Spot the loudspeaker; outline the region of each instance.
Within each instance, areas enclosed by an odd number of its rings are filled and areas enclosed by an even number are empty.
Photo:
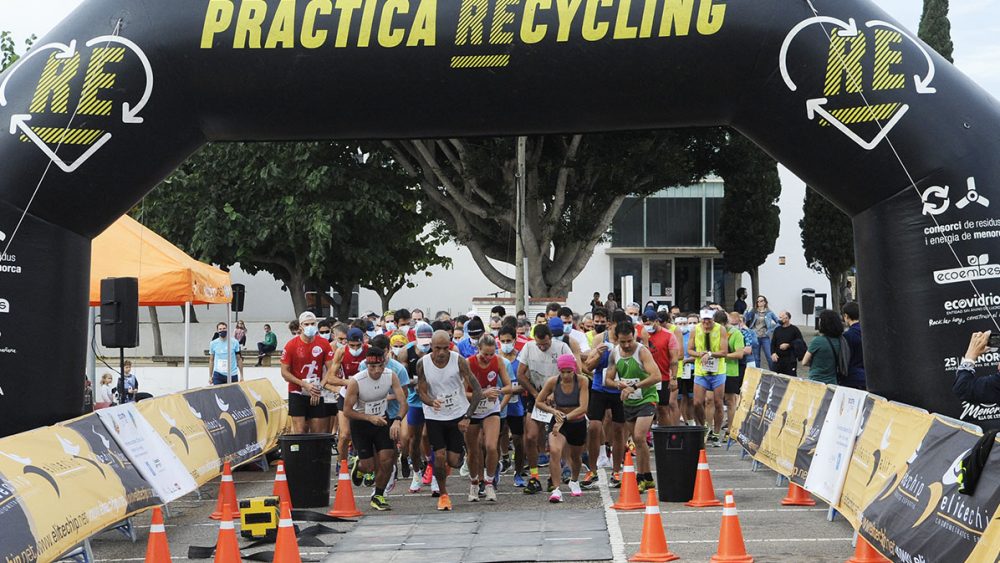
[[[246,291],[245,284],[231,284],[232,291],[231,312],[243,312]]]
[[[101,280],[101,336],[102,346],[109,348],[136,348],[139,344],[138,307],[138,278],[107,278]]]

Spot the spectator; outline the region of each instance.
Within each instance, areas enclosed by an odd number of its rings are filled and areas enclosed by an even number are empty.
[[[498,317],[502,319],[506,314],[506,308],[501,305],[497,305],[491,308],[491,317]]]
[[[734,311],[739,313],[740,315],[744,315],[746,312],[748,307],[746,302],[747,292],[746,288],[741,287],[737,289],[736,294],[737,299],[734,304]]]
[[[257,367],[261,366],[263,358],[267,355],[276,350],[277,342],[276,335],[272,332],[269,324],[264,324],[264,338],[262,342],[258,342],[257,345],[258,353],[256,365]]]
[[[848,327],[843,336],[849,346],[850,352],[847,379],[840,384],[862,390],[866,390],[866,380],[863,353],[859,306],[857,302],[849,302],[842,307],[843,318]]]
[[[774,329],[770,342],[771,358],[772,362],[771,369],[776,372],[791,376],[797,376],[797,366],[800,356],[799,352],[805,353],[805,345],[800,329],[791,323],[791,314],[787,311],[783,311],[778,317],[781,324]]]
[[[853,293],[851,283],[849,280],[845,280],[845,284],[840,288],[841,296],[841,303],[845,304],[853,300]]]
[[[808,379],[826,384],[839,384],[838,365],[840,361],[842,351],[847,344],[842,337],[844,330],[843,323],[839,315],[831,309],[825,309],[819,313],[819,334],[812,339],[804,356],[802,363],[810,368]]]
[[[210,359],[209,365],[210,373],[209,385],[217,385],[237,382],[243,379],[243,368],[242,357],[240,356],[241,346],[233,337],[228,336],[226,323],[221,322],[216,326],[219,337],[213,340],[209,347]]]
[[[424,322],[424,314],[422,310],[418,308],[412,310],[411,318],[413,326],[420,322]],[[411,331],[413,330],[411,327]]]
[[[769,309],[767,298],[760,294],[756,300],[756,308],[747,311],[744,315],[744,323],[756,333],[758,345],[753,350],[753,355],[759,359],[759,367],[764,368],[764,360],[768,359],[769,368],[773,371],[777,371],[770,361],[771,340],[774,330],[781,324],[777,315]]]
[[[101,378],[99,387],[97,393],[97,398],[95,408],[105,408],[111,406],[116,403],[115,396],[115,391],[112,385],[113,378],[110,373],[104,373]]]
[[[139,386],[138,381],[133,371],[132,363],[129,359],[124,362],[124,372],[123,376],[124,380],[124,396],[120,399],[122,404],[135,401]]]
[[[609,292],[604,306],[608,311],[609,313],[613,313],[620,308],[618,303],[615,299],[615,295],[613,292]]]
[[[522,310],[520,310],[516,313],[516,317],[518,320],[527,319],[527,315],[526,311]]]
[[[594,292],[590,305],[591,312],[593,313],[596,309],[605,307],[601,300],[601,294],[598,292]]]
[[[1000,371],[995,372],[978,378],[975,373],[977,359],[987,352],[991,331],[973,333],[967,350],[957,369],[953,386],[953,393],[959,399],[968,403],[983,404],[995,404],[1000,403]],[[984,430],[994,429],[1000,427],[1000,419],[992,418],[979,421]]]
[[[297,319],[289,322],[288,324],[288,328],[292,338],[299,335],[300,329],[299,323]]]
[[[451,320],[451,314],[446,311],[442,310],[437,312],[435,316],[435,320],[440,321],[446,321]]]
[[[241,320],[236,322],[236,327],[233,334],[234,338],[240,343],[241,347],[246,347],[246,334],[247,330],[244,321]]]

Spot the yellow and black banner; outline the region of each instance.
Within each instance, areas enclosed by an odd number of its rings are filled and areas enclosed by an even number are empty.
[[[245,381],[241,386],[256,418],[257,441],[262,451],[266,452],[276,447],[278,438],[284,433],[289,422],[288,411],[285,401],[279,394],[269,380],[263,379]]]
[[[800,484],[804,484],[815,449],[815,443],[823,424],[826,412],[832,399],[832,393],[825,384],[790,377],[787,381],[787,386],[770,428],[763,438],[755,458],[787,477]]]
[[[138,410],[148,421],[158,434],[162,436],[173,452],[186,468],[197,484],[201,485],[213,479],[220,471],[219,454],[199,413],[193,410],[181,393],[142,401],[137,404]]]
[[[775,420],[789,383],[788,378],[769,372],[752,371],[748,369],[745,377],[743,391],[743,401],[749,406],[749,410],[739,424],[734,420],[732,432],[736,432],[736,438],[742,447],[758,460],[769,466],[774,462],[770,458],[757,456],[760,446]]]

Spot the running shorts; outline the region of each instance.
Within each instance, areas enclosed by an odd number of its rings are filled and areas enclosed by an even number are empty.
[[[429,419],[425,420],[425,431],[428,437],[432,450],[439,451],[447,451],[460,454],[464,451],[464,437],[458,426],[463,417],[448,421],[444,421]]]
[[[390,437],[390,425],[378,426],[372,423],[366,421],[350,419],[351,440],[356,451],[360,459],[366,459],[373,458],[377,452],[385,450],[393,450],[395,447],[395,443]]]
[[[586,442],[588,423],[587,419],[585,418],[573,422],[565,421],[560,429],[560,433],[565,437],[568,444],[572,446],[583,446]],[[551,433],[554,424],[549,422],[549,430]]]
[[[713,391],[717,388],[725,386],[726,375],[722,374],[723,375],[696,376],[694,380],[695,384],[700,386],[710,391]]]
[[[337,404],[328,404],[321,402],[316,406],[311,405],[309,396],[296,393],[289,393],[288,399],[289,409],[289,416],[294,417],[302,417],[309,419],[323,418],[335,415],[337,411]]]
[[[625,415],[621,398],[619,393],[608,393],[591,390],[587,416],[591,420],[600,421],[604,420],[605,413],[609,408],[611,411],[612,421],[616,423],[625,423]]]

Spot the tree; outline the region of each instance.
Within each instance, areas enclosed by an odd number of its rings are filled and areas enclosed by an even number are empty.
[[[645,196],[667,186],[690,184],[710,172],[710,157],[721,134],[718,129],[680,129],[672,130],[579,135],[547,135],[527,138],[525,215],[522,235],[529,267],[529,293],[537,298],[567,296],[574,280],[592,256],[595,245],[605,236],[613,218],[626,196]],[[452,238],[469,249],[474,261],[488,280],[503,290],[515,292],[515,280],[499,271],[489,259],[514,265],[516,246],[516,138],[477,138],[385,142],[405,170],[418,182],[425,195],[429,210]]]
[[[923,10],[918,29],[918,36],[944,58],[953,63],[953,45],[950,33],[951,26],[948,18],[949,0],[924,0]]]
[[[409,186],[409,180],[389,160],[376,152],[364,157],[357,144],[325,142],[298,143],[212,143],[191,158],[145,199],[145,223],[198,258],[228,267],[237,263],[250,274],[265,271],[274,275],[290,293],[295,312],[306,310],[305,289],[334,287],[341,296],[343,308],[349,308],[354,287],[365,281],[375,269],[398,273],[404,279],[422,266],[448,263],[435,255],[435,248],[414,244],[428,219],[420,212],[420,191]],[[408,254],[395,256],[396,263],[381,259],[394,246],[406,247]]]
[[[739,274],[746,272],[750,273],[752,284],[752,297],[760,294],[758,269],[774,250],[780,227],[779,208],[776,203],[782,191],[777,169],[777,163],[754,143],[734,130],[730,135],[727,144],[720,150],[717,168],[719,175],[725,180],[725,196],[722,202],[716,247],[722,252],[727,271]]]
[[[831,281],[832,308],[837,311],[841,309],[840,296],[840,289],[846,285],[848,272],[855,263],[853,228],[851,218],[810,187],[807,187],[803,208],[804,215],[799,223],[805,258],[810,268],[825,275]]]
[[[11,32],[7,31],[0,31],[0,72],[1,72],[16,62],[20,56],[16,49],[16,43]],[[29,49],[36,39],[36,35],[31,35],[24,43],[25,50]]]

